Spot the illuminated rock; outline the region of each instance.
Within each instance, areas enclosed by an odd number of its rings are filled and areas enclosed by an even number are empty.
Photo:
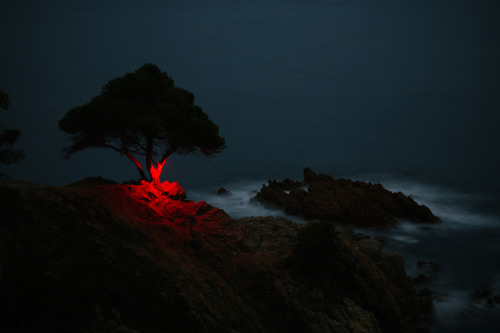
[[[173,200],[186,200],[186,193],[184,189],[176,182],[171,183],[166,181],[161,183],[156,188],[153,183],[148,182],[141,180],[140,184],[143,188],[145,194],[146,193],[149,195],[159,196],[160,195],[166,196]]]
[[[317,252],[307,254],[301,262],[308,263],[306,271],[289,259],[296,255],[299,231],[308,228],[281,217],[253,217],[234,220],[223,211],[204,202],[172,199],[177,195],[183,196],[176,183],[165,184],[159,189],[149,184],[133,185],[79,183],[64,187],[52,187],[21,183],[0,186],[0,332],[68,332],[367,332],[414,333],[419,323],[418,305],[414,289],[405,273],[401,256],[384,252],[366,255],[358,249],[370,248],[362,236],[349,232],[334,239],[334,243],[321,243]],[[317,249],[316,234],[308,239]]]

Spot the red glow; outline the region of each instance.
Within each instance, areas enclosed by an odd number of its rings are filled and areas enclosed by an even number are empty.
[[[134,216],[133,220],[143,223],[152,224],[168,225],[174,228],[179,236],[186,233],[190,234],[195,230],[201,228],[206,232],[210,230],[219,230],[220,226],[226,222],[233,220],[224,211],[210,205],[203,201],[197,202],[186,200],[186,191],[176,182],[164,182],[156,184],[142,180],[140,185],[117,185],[116,188],[128,197],[128,202],[123,202],[120,213],[124,215],[129,219]]]
[[[190,239],[194,241],[199,241],[198,234],[220,234],[234,220],[222,210],[212,206],[203,201],[197,202],[187,200],[185,190],[176,182],[163,182],[156,185],[144,180],[137,184],[109,184],[101,180],[97,183],[91,180],[79,182],[71,185],[69,191],[79,191],[79,199],[88,200],[109,209],[111,215],[133,226],[148,225],[148,235],[156,239],[165,246],[169,246],[176,240]]]
[[[166,160],[162,161],[164,162],[159,162],[156,168],[155,168],[153,164],[152,164],[150,168],[150,172],[152,180],[152,183],[159,185],[160,183],[160,176],[163,168],[166,162]],[[179,185],[176,183],[175,183],[175,184]]]

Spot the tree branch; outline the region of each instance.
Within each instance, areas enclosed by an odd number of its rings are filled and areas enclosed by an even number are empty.
[[[171,148],[166,151],[159,163],[160,164],[161,164],[165,163],[166,159],[175,152],[176,148],[175,146]]]
[[[102,145],[103,147],[112,149],[120,153],[125,154],[127,153],[127,150],[122,150],[110,144],[106,144]]]
[[[127,146],[123,137],[121,139],[123,150],[121,150],[111,145],[107,145],[110,147],[108,148],[114,149],[126,155],[134,164],[138,170],[142,179],[147,180],[147,178],[145,174],[141,164],[131,153]]]

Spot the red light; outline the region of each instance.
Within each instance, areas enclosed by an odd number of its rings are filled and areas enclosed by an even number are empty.
[[[155,168],[153,163],[151,164],[150,171],[152,182],[154,184],[157,186],[160,185],[160,176],[162,172],[162,170],[166,162],[166,158],[163,162],[159,162],[156,168]]]

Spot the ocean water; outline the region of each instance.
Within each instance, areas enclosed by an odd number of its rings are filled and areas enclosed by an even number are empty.
[[[94,149],[77,154],[68,161],[60,157],[60,150],[65,144],[65,136],[57,129],[57,121],[70,109],[91,100],[106,82],[151,61],[170,74],[178,85],[193,92],[197,102],[218,126],[228,145],[224,152],[212,159],[173,155],[166,164],[163,180],[177,181],[187,190],[188,198],[207,201],[228,211],[232,216],[279,214],[248,203],[248,198],[268,179],[302,179],[302,169],[307,166],[320,173],[341,177],[379,182],[390,189],[402,191],[429,205],[444,223],[426,228],[404,224],[388,232],[388,248],[404,253],[410,273],[418,260],[437,261],[442,267],[432,289],[444,293],[435,307],[440,321],[435,324],[435,332],[491,331],[500,316],[497,309],[471,303],[467,295],[484,284],[497,285],[499,276],[500,180],[500,113],[500,2],[491,0],[444,0],[440,1],[380,0],[284,0],[82,1],[5,1],[0,6],[0,88],[11,96],[11,107],[0,114],[0,125],[23,131],[19,145],[27,155],[22,164],[1,169],[13,178],[51,185],[64,185],[92,175],[123,181],[138,177],[134,164],[110,151]],[[232,196],[219,197],[214,194],[222,185],[232,192]]]
[[[415,278],[422,273],[427,275],[429,279],[425,283],[417,285],[417,290],[428,288],[434,292],[434,309],[432,317],[428,322],[432,332],[439,333],[451,332],[464,333],[475,331],[491,333],[497,332],[500,324],[500,304],[488,304],[486,299],[475,298],[471,295],[488,285],[492,292],[489,298],[500,294],[500,216],[496,214],[488,214],[474,209],[476,205],[486,199],[483,194],[458,192],[449,188],[419,183],[405,179],[388,178],[387,175],[369,178],[361,175],[355,179],[382,183],[388,189],[395,192],[400,191],[411,196],[420,204],[428,206],[443,221],[438,224],[417,224],[399,220],[398,227],[381,230],[357,228],[356,231],[372,236],[385,236],[387,240],[384,246],[384,251],[395,251],[404,254],[407,274]],[[194,200],[204,200],[222,209],[235,218],[250,216],[283,216],[300,223],[306,223],[304,219],[287,215],[279,210],[268,209],[250,200],[265,181],[260,182],[224,184],[229,194],[220,195],[210,189],[188,193],[189,197]],[[423,268],[418,265],[419,261],[437,264],[438,269],[429,269],[428,265]]]

